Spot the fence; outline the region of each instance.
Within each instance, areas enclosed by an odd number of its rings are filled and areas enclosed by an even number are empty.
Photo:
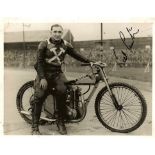
[[[36,59],[37,51],[35,50],[30,49],[25,51],[21,50],[17,50],[13,49],[15,50],[5,50],[4,53],[4,62],[5,67],[9,66],[16,67],[20,67],[24,66],[24,62],[26,67],[30,67],[34,65],[36,61]],[[150,66],[152,66],[152,53],[151,49],[149,52],[147,49],[141,48],[139,48],[134,50],[134,53],[131,52],[126,50],[127,49],[120,49],[116,51],[116,56],[118,57],[118,61],[122,61],[123,59],[122,50],[126,53],[127,57],[126,66],[131,67],[143,67],[147,65],[149,61]],[[113,51],[109,49],[110,50],[100,50],[97,48],[90,48],[92,49],[87,48],[86,50],[84,49],[83,49],[79,52],[86,57],[92,60],[97,61],[102,61],[108,64],[108,66],[112,66],[115,64],[116,60],[116,58]],[[80,62],[76,61],[76,60],[69,56],[66,56],[65,63],[68,67],[69,66],[71,65],[75,67],[80,65]],[[24,58],[24,51],[25,53],[25,61]]]

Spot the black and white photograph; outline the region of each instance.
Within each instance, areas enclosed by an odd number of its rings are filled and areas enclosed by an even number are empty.
[[[4,135],[26,135],[39,136],[46,135],[50,136],[61,135],[105,135],[107,136],[112,135],[152,136],[152,67],[153,23],[145,22],[107,22],[101,21],[97,23],[57,23],[53,21],[47,23],[43,22],[12,22],[4,22],[4,127]]]

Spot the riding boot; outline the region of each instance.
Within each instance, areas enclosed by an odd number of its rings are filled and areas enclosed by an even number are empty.
[[[67,132],[64,121],[65,119],[65,105],[64,105],[62,101],[61,103],[63,104],[59,104],[60,102],[61,101],[57,99],[57,106],[56,104],[57,109],[56,113],[57,119],[56,117],[57,121],[56,123],[57,123],[58,130],[59,128],[59,133],[63,135],[66,135],[67,133]]]
[[[67,131],[65,125],[64,120],[59,118],[57,121],[57,125],[59,133],[63,135],[66,135],[67,133]]]
[[[64,107],[63,110],[61,106],[61,109],[59,106],[57,113],[57,123],[56,121],[58,129],[58,130],[60,134],[65,135],[67,134],[67,132],[64,121],[65,117],[64,112]]]
[[[41,135],[40,131],[39,130],[39,123],[41,112],[42,106],[40,102],[36,103],[33,102],[32,106],[33,104],[32,109],[32,130],[31,134],[34,135]]]
[[[56,122],[58,129],[59,133],[63,135],[66,135],[67,133],[67,132],[64,121],[65,116],[64,113],[64,108],[61,106],[63,105],[57,104],[56,117],[57,121]]]
[[[41,135],[41,134],[39,130],[39,128],[35,127],[37,128],[32,128],[31,135]]]

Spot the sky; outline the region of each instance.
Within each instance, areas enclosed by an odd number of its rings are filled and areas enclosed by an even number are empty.
[[[111,39],[120,38],[119,36],[119,32],[122,31],[126,37],[130,37],[128,31],[127,33],[126,27],[129,28],[133,27],[131,32],[134,33],[139,29],[139,33],[138,33],[134,36],[139,37],[145,37],[152,36],[152,24],[150,23],[103,23],[103,40],[106,39]],[[58,23],[62,25],[64,29],[69,29],[72,33],[74,37],[74,41],[93,40],[99,40],[101,37],[101,24],[99,23]],[[24,27],[24,31],[47,30],[50,30],[51,25],[56,23],[26,23]],[[4,26],[4,31],[7,32],[23,31],[23,23],[5,23]]]

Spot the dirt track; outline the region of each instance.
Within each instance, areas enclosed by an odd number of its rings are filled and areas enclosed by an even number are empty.
[[[30,70],[20,70],[6,69],[5,72],[5,93],[4,100],[5,98],[4,115],[4,134],[7,135],[29,135],[31,127],[22,119],[17,111],[16,106],[16,96],[17,92],[22,85],[26,82],[35,78],[35,73]],[[86,117],[82,122],[74,124],[67,124],[68,135],[119,135],[117,134],[119,133],[114,133],[103,127],[101,123],[98,120],[95,114],[94,107],[95,94],[88,106],[88,111]],[[130,80],[115,78],[110,78],[110,81],[119,81],[126,82],[135,86],[139,89],[140,89],[145,98],[147,102],[148,109],[148,113],[146,119],[144,123],[140,128],[135,131],[131,133],[126,134],[118,134],[120,135],[151,135],[152,133],[152,97],[151,84],[147,83]],[[46,125],[40,127],[41,132],[45,135],[59,135],[59,134],[55,125]],[[99,89],[101,89],[101,85]]]

